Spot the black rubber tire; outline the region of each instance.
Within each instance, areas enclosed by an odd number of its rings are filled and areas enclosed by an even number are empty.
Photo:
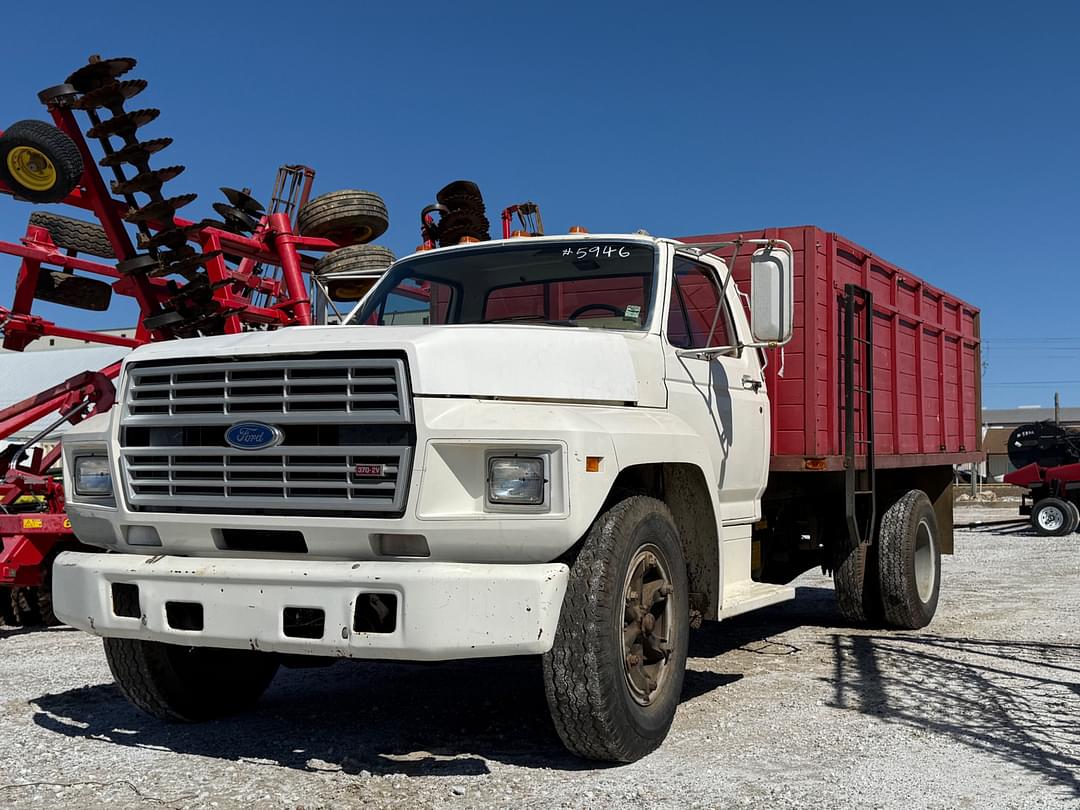
[[[1071,509],[1074,515],[1074,519],[1072,523],[1073,528],[1071,533],[1076,532],[1080,527],[1080,506],[1077,505],[1075,501],[1070,500],[1066,503]]]
[[[878,548],[871,544],[854,545],[850,538],[845,536],[838,544],[833,563],[834,587],[838,608],[847,621],[858,624],[880,625],[884,619],[878,564]]]
[[[33,589],[35,598],[38,617],[40,624],[47,627],[59,626],[61,623],[54,611],[53,603],[52,578],[53,564],[58,553],[56,552],[47,557],[44,567],[45,571],[42,584]]]
[[[882,516],[877,540],[882,600],[886,622],[893,627],[903,629],[919,629],[929,624],[935,614],[940,594],[941,574],[941,558],[938,526],[933,507],[927,495],[922,490],[911,490],[889,507]],[[924,598],[920,593],[919,580],[930,586]]]
[[[13,601],[14,593],[14,589],[9,587],[0,587],[0,625],[4,625],[13,627],[18,626],[16,614]]]
[[[1040,500],[1033,506],[1030,517],[1032,526],[1039,535],[1046,536],[1063,536],[1069,534],[1077,528],[1073,521],[1074,513],[1068,502],[1056,497],[1048,497]],[[1047,528],[1041,520],[1042,513],[1048,510],[1053,510],[1060,513],[1061,521],[1055,528]]]
[[[596,519],[573,562],[552,649],[542,657],[546,696],[553,722],[561,740],[571,752],[588,759],[631,763],[656,749],[666,737],[680,700],[687,653],[689,618],[687,577],[678,532],[667,506],[647,496],[634,496],[618,502]],[[619,602],[628,567],[639,549],[648,542],[662,551],[669,568],[674,602],[670,659],[667,666],[674,666],[650,706],[641,706],[633,699],[624,675],[624,651],[622,641],[624,606]]]
[[[360,244],[338,249],[326,254],[316,261],[312,272],[316,277],[323,278],[345,273],[363,273],[383,271],[396,260],[395,254],[388,248],[377,245]]]
[[[115,252],[104,230],[100,225],[42,211],[35,211],[29,218],[29,223],[47,229],[53,241],[58,247],[103,258],[115,259]]]
[[[38,610],[37,589],[30,587],[17,587],[12,590],[11,598],[14,616],[14,624],[17,626],[32,627],[41,625],[41,618]]]
[[[301,235],[331,239],[343,246],[369,243],[386,232],[389,222],[387,208],[382,198],[375,193],[361,190],[341,190],[318,196],[306,203],[299,212],[297,219],[298,230]]]
[[[38,203],[50,203],[62,201],[78,184],[83,172],[83,161],[77,147],[70,137],[50,124],[35,120],[21,120],[8,127],[0,137],[0,179],[19,197]],[[19,146],[33,147],[46,155],[56,171],[56,180],[50,188],[43,190],[34,190],[21,185],[9,171],[7,159],[11,150]]]
[[[278,667],[278,659],[272,655],[253,651],[181,646],[134,639],[104,638],[104,647],[109,667],[120,690],[132,704],[151,715],[171,722],[200,722],[239,713],[252,708],[270,684]]]

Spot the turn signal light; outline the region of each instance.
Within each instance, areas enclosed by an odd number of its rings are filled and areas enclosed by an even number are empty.
[[[585,465],[586,472],[595,473],[600,471],[600,466],[602,461],[602,457],[594,456],[586,456]]]

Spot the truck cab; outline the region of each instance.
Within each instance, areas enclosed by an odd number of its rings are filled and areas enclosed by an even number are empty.
[[[79,539],[104,553],[61,555],[54,569],[57,615],[74,626],[102,636],[119,686],[138,706],[167,719],[195,721],[243,708],[258,699],[281,661],[295,655],[424,661],[537,653],[543,657],[548,701],[560,735],[572,751],[598,759],[631,761],[660,745],[678,705],[690,626],[792,597],[792,588],[753,580],[752,534],[768,479],[771,417],[761,348],[783,345],[792,331],[792,253],[782,240],[749,240],[753,288],[745,304],[715,248],[642,235],[572,235],[482,242],[419,252],[394,264],[342,325],[258,332],[145,346],[127,356],[118,387],[118,406],[71,429],[64,441],[67,511]],[[216,673],[230,673],[211,697],[201,685]]]

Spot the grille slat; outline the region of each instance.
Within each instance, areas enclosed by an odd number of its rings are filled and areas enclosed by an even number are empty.
[[[287,357],[234,361],[212,359],[202,363],[132,365],[128,372],[121,428],[122,464],[128,501],[135,510],[216,513],[255,509],[267,514],[311,514],[402,513],[414,443],[411,430],[393,427],[412,423],[404,361],[394,357]],[[224,433],[229,425],[249,420],[276,425],[286,438],[280,445],[260,450],[242,450],[225,445]],[[380,435],[389,444],[356,444],[344,438],[361,424],[365,435]]]

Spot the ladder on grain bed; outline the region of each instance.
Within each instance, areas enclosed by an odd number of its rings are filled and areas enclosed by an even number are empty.
[[[876,522],[876,508],[873,379],[873,297],[869,290],[854,284],[846,284],[843,297],[843,314],[844,320],[842,353],[844,372],[843,406],[845,423],[845,511],[850,539],[856,545],[871,542]]]

